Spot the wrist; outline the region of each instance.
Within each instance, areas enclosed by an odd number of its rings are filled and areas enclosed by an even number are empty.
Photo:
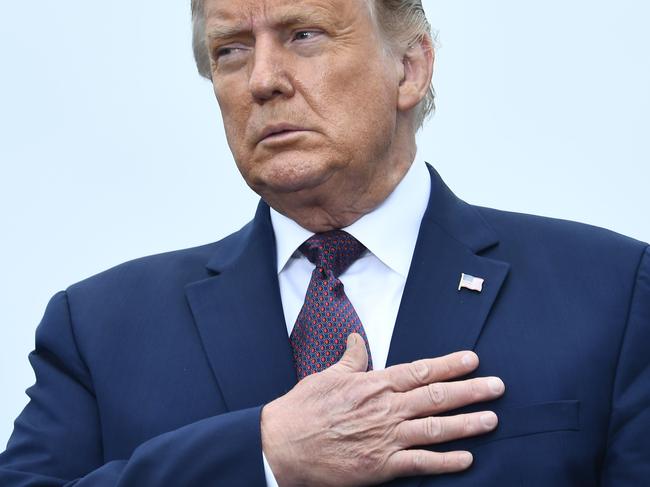
[[[265,458],[277,482],[280,487],[294,487],[299,485],[291,473],[291,461],[292,457],[291,448],[291,444],[286,437],[286,431],[278,424],[277,417],[277,409],[276,400],[263,407],[260,422],[262,449]]]

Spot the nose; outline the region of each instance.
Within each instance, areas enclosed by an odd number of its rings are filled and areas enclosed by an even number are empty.
[[[282,46],[269,39],[262,39],[258,38],[254,49],[253,64],[249,78],[249,89],[253,98],[260,103],[264,103],[279,97],[292,97],[294,90],[288,71],[290,62]]]

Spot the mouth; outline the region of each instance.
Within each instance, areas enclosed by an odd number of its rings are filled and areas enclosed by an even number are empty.
[[[307,129],[294,125],[281,123],[283,124],[276,124],[267,126],[262,131],[258,139],[257,143],[278,142],[288,141],[297,135],[301,135],[308,131]]]

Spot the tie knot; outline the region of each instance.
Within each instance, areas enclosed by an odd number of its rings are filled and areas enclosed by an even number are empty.
[[[359,258],[365,249],[364,245],[351,235],[344,231],[340,230],[335,230],[317,234],[311,237],[301,245],[299,249],[316,267],[331,271],[336,278],[345,271],[353,262]]]

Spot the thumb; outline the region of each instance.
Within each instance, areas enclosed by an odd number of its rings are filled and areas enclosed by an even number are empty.
[[[358,333],[353,333],[348,336],[345,353],[338,362],[330,368],[340,372],[348,373],[359,372],[366,372],[368,365],[368,358],[364,339]]]

